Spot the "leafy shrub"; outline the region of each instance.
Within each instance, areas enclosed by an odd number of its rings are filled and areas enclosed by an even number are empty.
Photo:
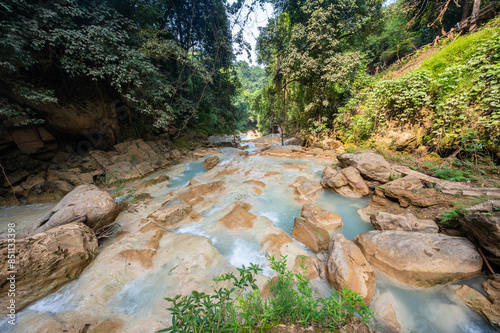
[[[453,166],[445,167],[444,167],[435,166],[430,169],[434,171],[434,172],[432,176],[442,179],[446,180],[463,182],[464,181],[473,180],[473,178],[470,178],[470,173],[454,167]]]
[[[339,329],[355,316],[359,316],[364,323],[369,324],[374,315],[358,294],[346,288],[338,292],[334,290],[331,296],[324,298],[317,296],[308,279],[304,274],[288,271],[286,263],[286,256],[282,256],[282,260],[276,261],[274,256],[270,257],[271,267],[277,274],[277,278],[270,281],[270,296],[263,300],[254,275],[262,270],[252,263],[248,268],[243,267],[238,269],[239,278],[232,273],[227,273],[214,278],[217,282],[232,281],[233,288],[222,288],[215,290],[213,295],[193,291],[191,296],[184,296],[178,295],[173,298],[165,298],[174,304],[169,309],[172,313],[172,326],[157,332],[251,332],[257,330],[262,331],[269,328],[278,323],[292,324],[316,325],[328,329]],[[302,262],[301,268],[307,269]]]

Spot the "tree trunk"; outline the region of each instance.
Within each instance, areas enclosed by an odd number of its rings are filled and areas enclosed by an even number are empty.
[[[462,21],[466,19],[470,14],[470,5],[468,0],[464,0],[462,10],[462,15],[461,19]]]
[[[481,4],[481,0],[474,0],[473,9],[473,15],[477,16],[476,17],[476,19],[479,19],[479,13]],[[472,31],[474,31],[476,28],[477,30],[477,23],[474,23],[469,30]]]

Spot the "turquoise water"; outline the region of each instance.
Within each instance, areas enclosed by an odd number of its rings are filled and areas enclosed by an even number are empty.
[[[179,176],[175,178],[171,179],[168,185],[168,188],[175,189],[187,186],[193,177],[197,175],[206,171],[202,159],[198,159],[191,162],[187,163],[185,171]]]

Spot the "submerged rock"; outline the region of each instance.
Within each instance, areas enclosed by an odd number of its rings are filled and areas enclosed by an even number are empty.
[[[34,235],[68,223],[78,222],[83,223],[96,232],[97,234],[108,226],[113,223],[119,212],[119,207],[109,193],[98,188],[94,185],[82,185],[77,187],[63,198],[59,203],[48,212],[24,228],[19,234],[17,238],[22,238],[29,237]]]
[[[402,332],[402,328],[400,323],[396,315],[394,308],[396,300],[392,294],[388,292],[380,293],[377,291],[372,300],[370,306],[374,311],[374,316],[377,321],[380,325],[384,332],[391,333],[397,333]]]
[[[323,178],[321,182],[322,187],[324,188],[333,190],[343,196],[355,198],[359,198],[369,194],[369,190],[360,174],[358,170],[352,167],[348,167],[338,171],[329,166],[326,166],[323,172]]]
[[[203,162],[206,169],[206,170],[210,170],[216,166],[219,162],[219,160],[220,160],[218,156],[211,156],[204,160],[204,162]]]
[[[322,187],[318,183],[311,180],[303,176],[300,176],[295,179],[294,183],[289,186],[294,188],[295,196],[296,199],[301,202],[308,202],[314,198],[321,190],[322,192]]]
[[[164,226],[172,227],[177,226],[178,223],[187,218],[189,214],[193,212],[192,206],[182,199],[178,198],[168,202],[163,205],[162,207],[151,214],[147,217]]]
[[[341,234],[336,234],[332,236],[329,246],[329,252],[327,264],[328,273],[327,274],[328,280],[333,286],[337,290],[347,287],[353,291],[359,293],[365,302],[369,304],[373,294],[375,286],[375,275],[372,268],[363,255],[360,249],[352,242],[348,240]]]
[[[378,213],[371,215],[370,219],[376,230],[390,230],[413,231],[436,233],[439,231],[439,228],[433,220],[423,220],[419,219],[414,215],[412,213],[408,213],[404,215],[398,215],[385,212],[378,212]]]
[[[346,168],[350,166],[355,168],[365,177],[369,179],[378,181],[382,183],[386,183],[390,180],[391,172],[391,168],[388,162],[380,155],[373,153],[367,153],[355,154],[349,153],[347,154],[342,154],[337,157],[340,162],[342,167]]]
[[[0,239],[0,256],[5,259],[0,262],[0,278],[3,282],[0,288],[0,303],[5,304],[9,303],[8,292],[10,286],[9,271],[15,271],[15,303],[17,312],[31,303],[44,297],[55,291],[62,285],[78,277],[85,268],[91,263],[98,253],[98,243],[94,232],[87,226],[81,223],[68,223],[26,238],[15,240],[16,254],[15,263],[11,265],[7,259],[10,252],[8,246],[10,242],[6,239]],[[2,310],[6,312],[6,307]]]
[[[328,232],[303,219],[299,218],[295,218],[295,223],[292,232],[292,237],[305,245],[313,251],[316,252],[327,251],[330,238]]]
[[[397,279],[402,282],[421,287],[428,287],[445,284],[455,281],[476,276],[480,274],[483,262],[481,257],[472,243],[465,238],[448,236],[443,234],[399,231],[369,231],[357,235],[354,240],[373,267]]]

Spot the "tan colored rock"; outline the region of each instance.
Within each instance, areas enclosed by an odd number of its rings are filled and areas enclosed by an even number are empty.
[[[335,230],[342,227],[342,219],[340,215],[336,214],[320,208],[311,204],[307,204],[303,206],[300,215],[307,221],[305,222],[311,223],[317,227],[326,231],[331,235],[332,235]]]
[[[402,332],[402,328],[400,323],[396,315],[394,308],[396,300],[389,292],[379,293],[378,291],[371,301],[370,307],[374,310],[374,316],[377,321],[381,326],[384,332],[391,333],[398,333]]]
[[[295,218],[295,223],[292,232],[292,237],[305,245],[314,252],[326,251],[328,249],[328,245],[330,238],[328,232],[315,226],[314,224],[310,223],[303,219]]]
[[[171,178],[167,175],[161,175],[151,179],[147,180],[143,182],[136,186],[137,189],[146,188],[150,186],[151,186],[171,180],[169,179]]]
[[[433,220],[423,220],[419,219],[411,213],[408,213],[404,215],[398,215],[385,212],[379,212],[370,216],[370,220],[374,226],[378,230],[391,230],[414,231],[436,233],[439,231],[439,228]]]
[[[150,218],[156,222],[162,225],[172,227],[177,225],[181,221],[187,218],[192,211],[192,206],[182,199],[178,198],[164,204],[161,208],[157,210],[147,217]]]
[[[116,163],[107,166],[105,169],[106,171],[107,177],[110,181],[110,184],[120,180],[124,180],[133,179],[141,177],[141,173],[133,166],[131,162],[127,161]]]
[[[467,234],[471,236],[485,249],[495,256],[500,258],[500,216],[492,216],[485,214],[477,213],[473,213],[460,216],[459,220],[462,227]]]
[[[348,240],[341,234],[334,234],[329,245],[329,252],[327,264],[328,274],[327,273],[328,280],[336,290],[342,290],[342,288],[347,287],[353,291],[359,293],[365,302],[369,304],[373,294],[375,286],[375,275],[373,269],[363,255],[360,249],[352,242]]]
[[[119,154],[125,156],[127,161],[131,161],[131,163],[136,164],[146,161],[152,164],[156,162],[159,157],[157,153],[145,142],[141,138],[136,140],[126,141],[115,145],[114,147]]]
[[[16,240],[16,259],[11,267],[7,259],[9,251],[8,244],[13,244],[7,239],[0,239],[0,257],[6,258],[0,262],[0,279],[4,282],[0,288],[0,303],[5,304],[9,303],[8,292],[10,284],[5,282],[9,276],[9,271],[16,271],[15,278],[15,297],[16,311],[19,311],[29,304],[46,296],[58,289],[62,285],[78,277],[83,270],[91,263],[98,253],[98,245],[96,237],[91,229],[82,223],[72,223],[59,226],[42,233],[37,234],[31,237]],[[1,311],[5,315],[6,307]]]
[[[403,178],[399,178],[384,185],[383,190],[385,195],[391,198],[398,200],[402,207],[407,207],[411,204],[418,207],[447,206],[451,205],[451,201],[438,191],[432,188],[423,188],[423,185],[417,177],[410,175]]]
[[[97,233],[113,223],[119,212],[119,207],[109,193],[100,189],[93,185],[82,185],[77,187],[69,193],[54,207],[48,212],[24,228],[17,237],[22,238],[29,237],[34,235],[65,224],[76,222],[84,223]]]
[[[354,241],[360,248],[364,255],[373,267],[397,279],[402,282],[421,287],[428,287],[445,284],[462,279],[473,277],[480,274],[483,261],[473,244],[465,238],[448,236],[440,233],[429,233],[398,231],[369,231],[360,234],[355,237]]]
[[[369,179],[378,181],[382,183],[386,183],[390,180],[391,168],[388,162],[380,155],[373,153],[361,153],[359,154],[342,154],[337,157],[343,168],[346,168],[350,166],[355,168],[365,177]]]
[[[189,189],[189,191],[180,195],[177,197],[184,200],[188,203],[193,206],[200,202],[204,200],[204,196],[209,195],[213,195],[218,193],[225,189],[225,184],[222,180],[213,182],[195,186]]]
[[[293,269],[295,272],[299,272],[305,275],[308,279],[312,279],[317,278],[326,273],[326,269],[325,265],[318,260],[309,256],[305,256],[304,259],[297,255],[294,265]],[[303,269],[302,266],[306,267],[306,270]]]
[[[296,199],[301,202],[308,202],[312,200],[318,193],[322,191],[321,185],[303,176],[300,176],[295,179],[294,183],[289,186],[294,188],[295,196]]]
[[[206,169],[206,170],[210,170],[216,166],[219,162],[220,160],[218,156],[213,156],[206,158],[204,161],[204,165]]]
[[[478,313],[490,322],[490,323],[495,329],[500,330],[500,304],[495,304],[489,301],[487,298],[477,291],[465,285],[447,285],[447,290],[451,293],[453,298],[457,299]]]
[[[338,171],[329,166],[326,166],[323,172],[323,177],[321,184],[323,188],[330,189],[346,197],[359,198],[369,194],[369,190],[360,174],[358,170],[352,167],[348,167]]]
[[[246,230],[252,228],[256,217],[255,215],[249,212],[252,206],[246,203],[240,202],[233,208],[233,210],[220,219],[218,222],[222,223],[227,229],[232,230]]]
[[[145,161],[135,165],[135,167],[140,174],[141,176],[145,176],[149,174],[155,170],[155,169],[149,162]]]

